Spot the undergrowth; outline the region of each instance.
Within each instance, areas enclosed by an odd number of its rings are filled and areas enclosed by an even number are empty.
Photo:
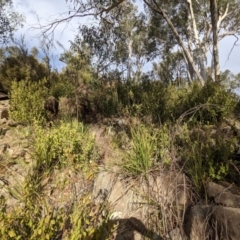
[[[75,97],[72,108],[82,108],[82,113],[86,114],[90,112],[94,115],[100,114],[100,119],[119,116],[128,119],[138,118],[140,124],[128,124],[127,128],[120,130],[121,135],[116,132],[113,136],[113,146],[123,152],[123,159],[120,165],[122,174],[135,178],[149,176],[156,168],[168,171],[179,168],[191,181],[191,188],[196,190],[199,195],[203,196],[205,185],[208,181],[215,181],[224,180],[230,173],[230,166],[235,163],[233,157],[238,145],[238,134],[234,128],[226,124],[226,119],[234,116],[238,100],[234,94],[228,91],[222,86],[209,82],[203,87],[195,83],[185,86],[164,85],[160,82],[151,82],[145,81],[141,83],[124,83],[118,82],[108,86],[89,86],[89,94],[82,94],[81,98]],[[90,135],[88,129],[81,123],[73,119],[71,114],[70,121],[63,121],[59,120],[50,127],[44,127],[44,117],[42,106],[45,94],[45,89],[43,82],[31,83],[27,81],[14,82],[11,91],[11,115],[14,119],[35,126],[32,135],[32,155],[34,163],[27,177],[15,196],[22,204],[9,211],[6,204],[6,199],[2,195],[0,206],[0,239],[7,239],[105,239],[109,239],[114,228],[109,218],[109,209],[107,203],[99,204],[94,203],[90,197],[91,189],[87,189],[83,194],[65,208],[56,208],[49,206],[45,200],[43,181],[51,177],[55,170],[72,169],[83,174],[84,180],[89,181],[91,187],[97,170],[99,156],[94,137]],[[63,90],[58,96],[65,95]],[[160,210],[159,216],[165,212]]]

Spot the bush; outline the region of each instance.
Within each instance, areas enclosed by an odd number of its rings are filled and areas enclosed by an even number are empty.
[[[32,82],[27,79],[19,82],[15,81],[12,84],[10,92],[10,106],[11,104],[10,113],[10,117],[15,120],[24,123],[28,124],[32,124],[35,122],[39,122],[41,125],[45,120],[43,108],[44,101],[47,95],[47,90],[45,86],[45,80],[37,82]]]
[[[26,202],[25,207],[16,206],[11,212],[6,211],[6,205],[5,200],[3,196],[0,196],[0,238],[4,240],[23,240],[27,239],[31,240],[40,239],[38,240],[57,239],[61,235],[64,228],[67,217],[67,213],[62,210],[57,210],[52,207],[46,208],[45,204],[39,205],[41,204],[36,205],[30,201]]]
[[[190,177],[194,185],[200,193],[204,189],[204,185],[207,180],[217,181],[215,180],[223,180],[229,173],[229,167],[231,163],[233,154],[236,149],[237,145],[237,139],[231,134],[228,135],[222,131],[220,127],[216,129],[212,126],[208,126],[200,124],[197,126],[195,126],[191,129],[186,123],[179,132],[176,138],[176,143],[175,143],[178,147],[178,153],[182,160],[182,163],[186,172]]]
[[[87,130],[82,123],[75,121],[70,122],[61,122],[49,129],[45,129],[39,126],[36,129],[34,145],[35,156],[37,164],[37,168],[43,170],[47,170],[56,167],[58,168],[67,165],[72,165],[76,167],[86,167],[97,158],[97,150],[96,152],[94,137],[89,134]]]
[[[91,196],[88,194],[82,196],[76,204],[70,217],[70,224],[71,228],[69,233],[66,239],[73,240],[80,239],[84,240],[93,239],[105,240],[112,239],[110,236],[114,228],[114,224],[110,220],[109,208],[106,204],[106,202],[95,204],[91,201]]]
[[[182,113],[191,109],[196,108],[197,110],[192,112],[195,113],[187,117],[191,117],[194,120],[199,121],[203,123],[212,124],[221,123],[224,118],[232,114],[233,114],[235,108],[237,104],[237,100],[236,96],[232,92],[228,91],[225,87],[219,84],[208,81],[203,87],[196,83],[193,83],[190,87],[190,91],[182,102],[183,109]],[[198,108],[198,106],[202,106]]]
[[[0,238],[4,240],[26,240],[24,239],[34,240],[38,239],[40,240],[63,239],[75,240],[78,239],[84,240],[93,239],[101,239],[106,240],[110,238],[114,228],[114,224],[110,220],[109,208],[107,206],[105,202],[103,203],[94,204],[91,199],[90,194],[85,194],[78,199],[72,206],[58,209],[53,206],[47,206],[44,201],[37,203],[28,200],[25,205],[25,207],[16,206],[11,212],[6,211],[6,203],[3,196],[0,197]]]

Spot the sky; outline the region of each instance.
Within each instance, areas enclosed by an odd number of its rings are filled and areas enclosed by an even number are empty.
[[[19,29],[15,34],[15,38],[19,38],[21,35],[25,35],[25,39],[27,44],[30,48],[34,46],[38,47],[41,32],[39,28],[39,24],[44,25],[58,18],[60,14],[68,12],[68,6],[65,0],[13,0],[14,10],[24,15],[26,19],[26,21],[23,28]],[[234,48],[230,54],[231,49],[235,40],[236,39],[232,37],[228,37],[220,42],[220,63],[221,71],[228,69],[235,74],[240,72],[240,39],[238,45],[238,46]],[[70,40],[73,40],[77,33],[78,23],[88,22],[90,20],[80,19],[73,19],[70,24],[62,24],[57,27],[54,33],[54,38],[58,41],[67,49],[70,47]],[[51,51],[53,52],[52,59],[52,64],[53,68],[62,69],[63,63],[59,61],[59,57],[62,52],[63,54],[63,49],[57,47]]]

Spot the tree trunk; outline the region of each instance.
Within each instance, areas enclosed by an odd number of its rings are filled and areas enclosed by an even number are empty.
[[[147,0],[144,0],[144,1],[151,9],[159,14],[161,14],[168,24],[175,36],[181,48],[182,48],[185,55],[188,61],[192,67],[194,71],[202,86],[204,86],[205,82],[203,78],[198,70],[196,65],[194,62],[194,61],[193,57],[190,52],[186,47],[184,44],[184,43],[170,19],[162,8],[158,5],[157,6],[158,9],[154,8]]]
[[[127,77],[129,81],[131,79],[132,65],[132,48],[133,40],[131,39],[131,35],[130,38],[128,40],[128,64]]]
[[[192,5],[192,0],[185,0],[187,1],[190,15],[189,17],[189,21],[191,21],[192,27],[191,25],[192,29],[193,32],[189,34],[191,38],[191,34],[193,33],[195,44],[195,46],[198,51],[196,55],[196,62],[198,62],[200,68],[200,72],[202,77],[204,80],[205,82],[207,79],[207,77],[205,65],[204,63],[205,59],[205,55],[203,50],[201,47],[201,42],[199,38],[198,33],[196,21],[194,14],[193,8]],[[189,27],[190,29],[190,26]]]
[[[213,45],[213,57],[214,75],[214,81],[216,81],[216,82],[220,80],[220,71],[219,58],[218,41],[218,26],[217,28],[218,18],[217,1],[215,0],[210,0],[210,8],[212,27]]]

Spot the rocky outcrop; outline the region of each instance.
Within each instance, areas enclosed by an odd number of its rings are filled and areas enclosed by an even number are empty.
[[[187,188],[187,180],[184,174],[174,171],[158,171],[149,175],[147,179],[138,180],[137,183],[115,172],[109,172],[102,169],[95,181],[92,197],[96,201],[108,201],[111,205],[115,221],[118,221],[118,229],[124,229],[117,231],[116,239],[142,239],[143,236],[149,239],[163,239],[180,240],[180,239],[197,240],[209,239],[218,240],[223,239],[240,240],[240,210],[239,206],[240,200],[239,192],[238,188],[226,183],[220,185],[212,182],[207,183],[206,189],[209,200],[204,204],[195,205],[189,208],[190,200],[190,194]],[[156,205],[162,216],[161,221],[165,221],[164,224],[166,227],[163,234],[159,235],[160,230],[155,228],[149,224],[151,218],[156,212]],[[184,221],[181,225],[181,216],[184,216]],[[182,209],[173,213],[174,209]],[[178,220],[173,218],[178,214]],[[148,203],[150,198],[151,204]]]
[[[221,206],[211,205],[196,205],[190,209],[186,216],[185,231],[187,236],[189,240],[216,239],[223,239],[240,240],[240,209]]]
[[[213,198],[215,203],[220,204],[224,206],[238,208],[240,208],[240,193],[239,189],[238,189],[232,185],[222,186],[222,185],[211,182],[209,182],[206,187],[207,194],[209,198]]]
[[[130,230],[123,231],[119,231],[115,239],[129,239],[125,237],[129,235],[136,237],[130,239],[140,239],[143,236],[152,239],[163,239],[163,236],[159,236],[159,230],[149,223],[151,222],[151,216],[157,216],[156,207],[165,216],[164,223],[166,227],[164,230],[165,235],[172,236],[176,239],[181,239],[181,235],[177,234],[177,230],[172,232],[173,229],[170,223],[177,214],[176,212],[171,212],[173,208],[184,209],[189,200],[189,193],[187,187],[187,181],[184,174],[175,171],[165,172],[160,170],[150,174],[147,179],[143,178],[137,183],[133,180],[113,172],[109,172],[102,170],[98,175],[95,181],[92,197],[95,201],[108,201],[111,205],[112,211],[116,214],[115,218],[120,222],[118,228],[129,229],[127,226],[121,226],[125,224],[129,225],[129,221],[132,222],[131,219],[135,219],[135,224],[131,223],[131,227]],[[148,204],[150,200],[152,204]],[[181,211],[177,212],[181,215]],[[135,236],[137,233],[139,236]]]
[[[227,239],[236,240],[240,239],[240,202],[239,189],[232,185],[225,183],[218,184],[211,182],[209,182],[206,187],[207,196],[213,202],[210,206],[209,204],[203,205],[198,205],[194,206],[188,211],[186,215],[184,228],[187,236],[189,240],[216,239]]]

